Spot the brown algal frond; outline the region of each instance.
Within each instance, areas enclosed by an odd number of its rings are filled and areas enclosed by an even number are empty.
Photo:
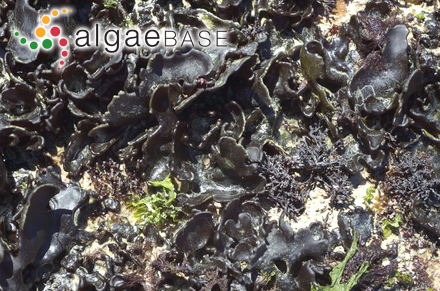
[[[100,198],[104,199],[110,196],[116,197],[121,201],[127,201],[132,198],[133,195],[144,196],[145,194],[144,190],[146,185],[146,182],[142,180],[133,173],[122,169],[123,165],[116,162],[110,159],[109,161],[104,161],[92,167],[89,167],[90,176],[94,187],[98,193]]]
[[[368,287],[376,289],[382,286],[386,282],[393,271],[397,269],[398,263],[396,259],[392,260],[387,266],[383,266],[382,263],[385,258],[390,258],[397,253],[395,249],[387,249],[385,250],[381,248],[381,241],[376,239],[372,241],[368,247],[364,246],[360,246],[353,258],[348,261],[343,273],[341,282],[346,284],[353,274],[357,273],[360,266],[366,261],[368,261],[370,266],[367,273],[363,274],[361,278],[358,280],[358,284],[352,290],[369,290]]]
[[[395,198],[405,212],[410,213],[412,207],[416,201],[423,201],[431,205],[430,201],[440,201],[440,196],[436,190],[440,185],[440,181],[434,177],[434,174],[431,162],[430,162],[426,153],[417,153],[414,155],[410,152],[405,152],[392,157],[391,168],[390,168],[383,183],[383,190],[386,195],[390,197]]]
[[[382,51],[385,44],[386,38],[386,33],[388,28],[391,28],[399,24],[403,24],[405,22],[394,15],[392,15],[384,21],[378,17],[374,16],[367,16],[359,12],[358,16],[363,28],[361,36],[362,37],[361,42],[360,52],[363,58],[369,54],[374,51]]]
[[[364,58],[366,59],[362,59],[358,62],[359,66],[360,66],[366,69],[370,69],[374,70],[378,72],[382,71],[386,71],[387,69],[385,65],[385,61],[380,52],[378,51],[373,51]]]

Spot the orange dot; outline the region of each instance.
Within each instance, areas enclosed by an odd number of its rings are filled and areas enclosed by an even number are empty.
[[[42,19],[42,23],[45,24],[49,24],[50,20],[50,17],[48,16],[43,16]]]
[[[46,33],[45,29],[41,27],[38,27],[36,30],[36,35],[41,38],[42,37],[44,37]]]
[[[72,12],[72,10],[69,11]]]
[[[62,9],[62,13],[66,13],[68,11],[66,9]]]
[[[57,15],[58,17],[58,11],[57,10],[53,10],[52,13],[52,15],[56,17]]]

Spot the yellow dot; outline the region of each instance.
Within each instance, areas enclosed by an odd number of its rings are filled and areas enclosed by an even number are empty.
[[[66,9],[62,9],[62,13],[66,13],[68,11]]]
[[[50,17],[48,16],[43,16],[42,19],[42,23],[45,24],[49,24],[50,20]]]
[[[36,30],[36,35],[41,38],[42,37],[44,37],[46,33],[45,29],[41,27],[38,27]]]
[[[58,11],[57,10],[53,10],[52,13],[52,15],[56,17],[57,15],[58,17]]]

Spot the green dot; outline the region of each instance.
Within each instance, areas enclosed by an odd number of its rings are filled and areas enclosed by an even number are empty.
[[[20,34],[17,32],[15,32],[15,36],[18,36]]]
[[[26,39],[25,38],[21,38],[20,41],[23,45],[24,44],[26,43]]]
[[[13,30],[16,28],[12,27],[12,31]]]
[[[44,49],[50,49],[52,46],[52,41],[49,39],[45,39],[44,41],[43,39],[42,45]]]
[[[34,41],[30,43],[30,48],[34,50],[37,49],[38,45],[37,42]]]

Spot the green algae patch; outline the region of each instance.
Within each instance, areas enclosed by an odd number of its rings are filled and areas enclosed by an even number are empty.
[[[398,228],[403,222],[401,217],[399,213],[395,217],[394,221],[387,219],[384,221],[382,226],[385,239],[386,238],[388,238],[391,234],[393,230]]]
[[[372,201],[374,197],[374,192],[376,191],[376,187],[374,186],[370,186],[370,187],[366,189],[366,195],[363,197],[364,201],[364,205],[369,208],[371,207],[369,206]]]
[[[126,204],[132,206],[134,211],[134,217],[138,220],[140,224],[144,225],[147,223],[163,224],[168,218],[172,218],[174,222],[178,222],[178,216],[183,212],[181,207],[175,206],[173,203],[177,196],[170,176],[161,181],[149,181],[150,185],[157,189],[157,193],[150,193],[146,190],[147,195],[139,200],[134,198]]]

